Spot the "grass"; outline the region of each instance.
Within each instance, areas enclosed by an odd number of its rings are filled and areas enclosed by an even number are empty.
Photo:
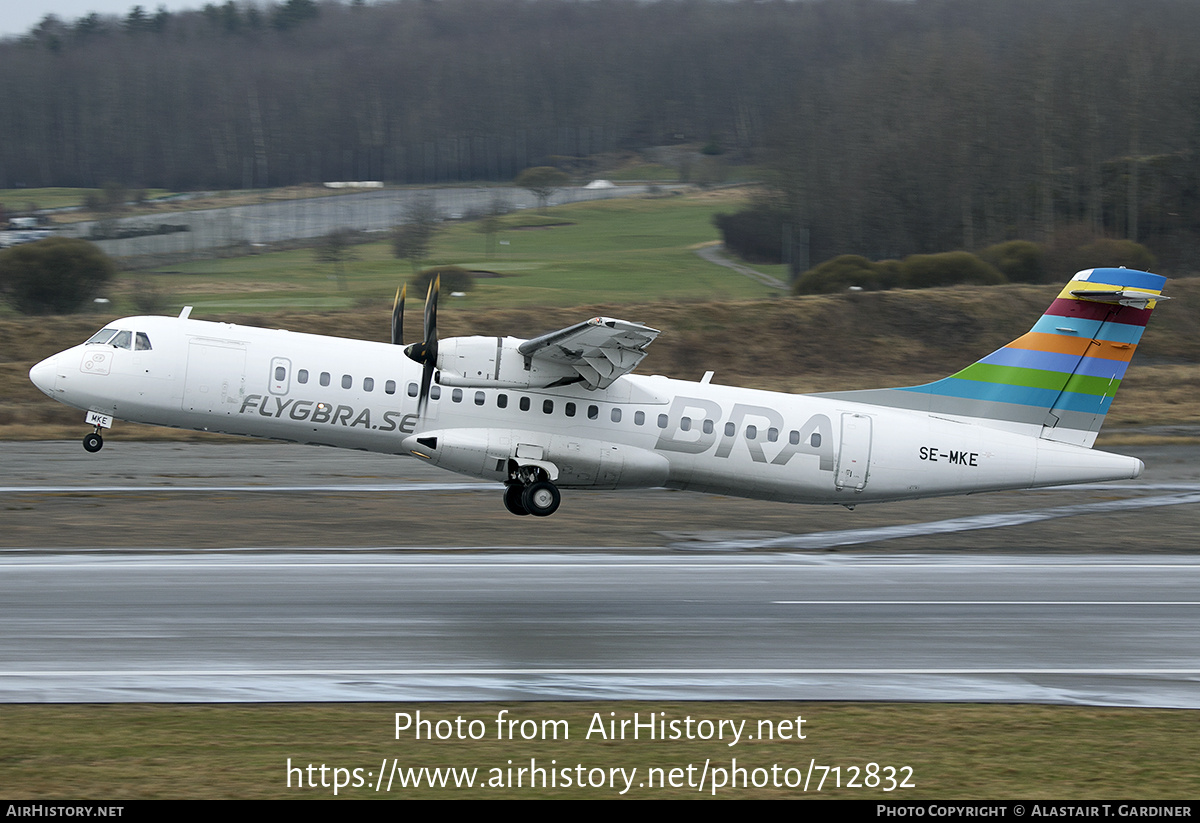
[[[100,189],[55,187],[54,188],[0,189],[0,206],[9,211],[24,211],[33,203],[37,209],[55,209],[77,207],[82,207],[89,193],[102,193]],[[164,197],[172,193],[163,189],[146,189],[145,193],[147,198],[152,199]]]
[[[729,270],[700,260],[693,246],[719,238],[711,217],[719,211],[738,207],[737,193],[710,193],[668,198],[597,201],[552,208],[544,214],[521,211],[503,218],[492,257],[487,256],[487,239],[475,223],[447,223],[437,235],[424,265],[452,264],[495,274],[477,279],[476,288],[464,298],[455,298],[455,306],[485,309],[526,305],[568,306],[592,303],[642,303],[666,300],[750,299],[769,295],[769,289]],[[332,264],[317,263],[310,249],[173,265],[159,271],[123,273],[114,291],[116,313],[132,313],[134,283],[148,283],[174,296],[172,311],[185,303],[195,306],[195,315],[293,309],[328,310],[354,308],[374,301],[389,302],[399,282],[412,277],[410,264],[392,258],[390,245],[383,240],[354,247],[355,259],[346,263],[346,289],[338,289]]]
[[[618,798],[620,789],[543,787],[507,787],[534,758],[545,769],[583,769],[637,768],[629,798],[710,797],[713,769],[731,769],[734,757],[752,781],[754,769],[791,768],[793,781],[816,763],[809,790],[772,786],[718,789],[717,797],[847,798],[904,801],[920,799],[1050,799],[1063,800],[1189,798],[1200,792],[1195,765],[1200,756],[1196,711],[1013,705],[861,704],[780,702],[644,703],[626,702],[217,705],[0,705],[0,783],[9,799],[88,798],[333,798],[333,768],[379,773],[381,763],[396,758],[400,766],[478,768],[477,783],[500,776],[505,786],[482,789],[488,798],[576,797]],[[684,723],[685,719],[746,721],[741,741],[686,739],[604,739],[595,731],[594,720],[632,719],[634,712]],[[395,712],[417,713],[434,724],[441,720],[477,721],[483,740],[417,740],[412,729],[396,732]],[[497,740],[496,716],[504,709],[517,721],[540,720],[566,720],[569,739],[523,739]],[[910,788],[846,787],[853,765],[862,770],[869,764],[911,768]],[[481,789],[401,789],[395,782],[390,794],[364,786],[339,789],[339,797],[479,797]],[[327,767],[327,788],[288,786],[288,758],[308,782],[307,765]],[[681,769],[682,787],[643,787],[650,768]],[[796,739],[795,722],[781,740],[779,722],[799,718],[804,739]],[[821,767],[840,767],[841,790],[831,770],[818,794]],[[696,786],[707,759],[710,784],[701,792]],[[765,720],[774,723],[775,739],[767,739]]]

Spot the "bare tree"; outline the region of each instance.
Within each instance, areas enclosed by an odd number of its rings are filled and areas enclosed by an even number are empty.
[[[486,239],[486,255],[489,259],[493,257],[495,252],[496,237],[501,227],[500,217],[509,211],[508,203],[502,195],[496,193],[492,198],[485,212],[476,225],[476,231],[485,235]]]
[[[405,209],[401,222],[393,229],[392,236],[393,253],[397,258],[409,260],[415,274],[419,265],[428,255],[428,249],[439,226],[440,221],[433,198],[427,196],[421,196],[414,199]]]
[[[334,265],[336,279],[339,290],[346,290],[344,265],[347,261],[355,259],[357,256],[352,247],[354,238],[358,234],[354,230],[343,227],[330,231],[323,239],[320,245],[314,249],[314,258],[320,263],[330,263]]]

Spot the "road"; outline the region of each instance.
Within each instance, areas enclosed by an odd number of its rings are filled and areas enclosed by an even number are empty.
[[[538,199],[525,189],[503,186],[491,187],[450,187],[386,189],[334,196],[267,202],[251,205],[120,218],[110,222],[129,227],[157,226],[163,223],[188,226],[188,230],[133,238],[96,241],[107,254],[116,257],[134,257],[144,255],[205,255],[215,249],[250,244],[265,244],[321,237],[336,229],[345,228],[369,232],[383,232],[404,221],[406,209],[421,198],[430,199],[441,218],[484,213],[497,198],[509,209],[534,208]],[[577,186],[560,189],[550,198],[553,205],[589,200],[643,195],[648,187],[632,185],[606,189],[589,189]],[[81,222],[61,230],[65,236],[88,237],[95,223]]]

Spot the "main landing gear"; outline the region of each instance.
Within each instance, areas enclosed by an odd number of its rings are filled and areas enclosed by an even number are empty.
[[[561,493],[551,481],[540,481],[527,485],[511,482],[505,486],[504,505],[509,512],[517,516],[531,515],[544,517],[553,514],[559,507],[561,500]]]
[[[505,486],[504,499],[505,508],[512,514],[520,516],[531,515],[543,517],[553,514],[559,507],[561,500],[561,494],[555,485],[545,477],[544,472],[527,467],[523,467],[512,472]]]

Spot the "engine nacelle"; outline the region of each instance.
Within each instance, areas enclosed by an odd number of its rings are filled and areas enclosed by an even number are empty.
[[[535,389],[578,382],[581,378],[578,372],[569,365],[552,363],[541,359],[526,358],[517,348],[526,340],[510,337],[494,337],[472,336],[438,340],[437,381],[440,385],[473,388]]]

